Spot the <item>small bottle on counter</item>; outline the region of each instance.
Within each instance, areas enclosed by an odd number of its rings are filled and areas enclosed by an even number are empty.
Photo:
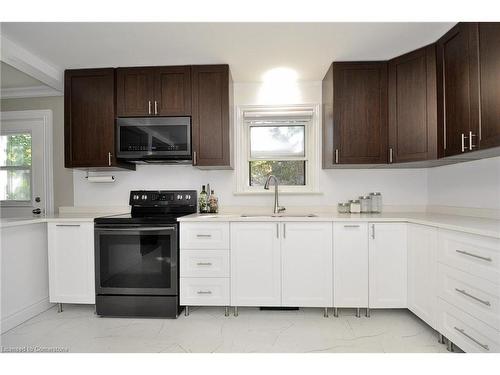
[[[202,190],[199,195],[198,203],[199,209],[199,213],[205,213],[209,212],[208,209],[208,194],[207,194],[205,185],[202,185]]]
[[[371,211],[371,200],[370,196],[360,196],[359,198],[361,209],[361,213],[370,213]]]
[[[211,193],[208,199],[209,212],[212,213],[218,213],[219,208],[218,205],[218,198],[215,196],[214,191],[215,190],[211,190]]]
[[[380,192],[373,192],[371,193],[370,194],[371,208],[371,212],[374,213],[381,213],[382,211],[382,196]]]
[[[359,213],[361,212],[361,208],[360,201],[358,200],[350,200],[350,213]]]

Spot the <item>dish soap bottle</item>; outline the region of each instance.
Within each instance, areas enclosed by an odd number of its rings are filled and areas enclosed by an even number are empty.
[[[199,211],[201,213],[207,213],[208,211],[208,197],[207,193],[205,189],[205,185],[202,185],[202,190],[200,193],[198,201]]]
[[[218,213],[218,198],[215,196],[214,191],[215,190],[211,190],[211,193],[208,200],[209,208],[209,212],[212,213]]]

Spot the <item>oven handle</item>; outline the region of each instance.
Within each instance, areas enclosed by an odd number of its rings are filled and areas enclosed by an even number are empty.
[[[177,230],[176,226],[169,226],[167,227],[136,227],[122,228],[102,227],[98,227],[94,228],[97,230],[108,231],[161,231],[168,230],[175,231]]]

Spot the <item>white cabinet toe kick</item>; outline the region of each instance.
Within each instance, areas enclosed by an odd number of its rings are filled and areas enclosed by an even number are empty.
[[[432,226],[404,222],[334,221],[256,221],[246,222],[181,222],[180,248],[181,256],[181,302],[189,315],[189,306],[222,306],[227,317],[232,307],[234,316],[239,316],[242,307],[303,308],[319,308],[326,319],[331,309],[334,318],[347,314],[369,317],[374,309],[406,308],[438,332],[438,340],[452,350],[457,347],[466,352],[500,352],[500,239],[444,229]]]

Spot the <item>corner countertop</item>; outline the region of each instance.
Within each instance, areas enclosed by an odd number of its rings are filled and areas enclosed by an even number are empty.
[[[413,212],[389,212],[378,214],[350,214],[328,213],[318,213],[313,217],[284,216],[274,217],[270,215],[260,214],[256,214],[250,217],[251,213],[243,213],[250,216],[244,216],[240,213],[222,214],[192,214],[178,218],[179,222],[249,222],[319,222],[343,222],[347,221],[362,222],[405,222],[424,225],[496,238],[500,238],[500,220],[491,219],[466,216],[421,212],[417,213]]]
[[[0,218],[0,228],[12,227],[17,226],[24,225],[37,224],[51,222],[93,222],[94,218],[109,215],[110,214],[99,213],[65,213],[49,215],[48,216],[36,217]]]

